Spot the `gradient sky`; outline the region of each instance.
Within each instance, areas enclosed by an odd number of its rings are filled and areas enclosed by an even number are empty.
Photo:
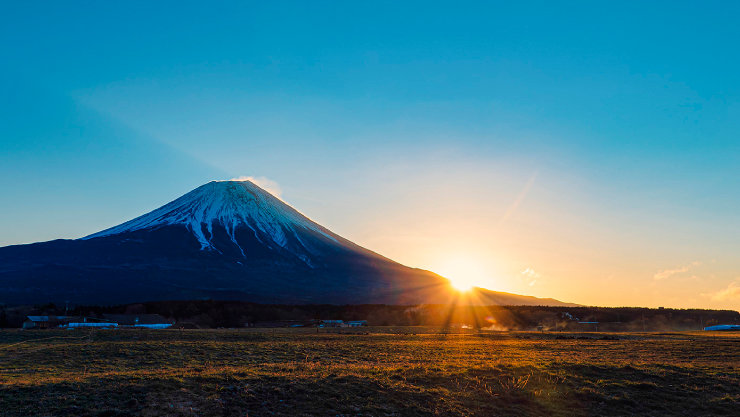
[[[147,212],[212,179],[253,176],[270,185],[287,202],[335,232],[402,263],[468,279],[492,289],[593,305],[740,308],[740,53],[740,4],[733,2],[579,2],[571,3],[479,2],[211,2],[128,2],[4,2],[0,7],[0,128],[0,245],[84,236]]]

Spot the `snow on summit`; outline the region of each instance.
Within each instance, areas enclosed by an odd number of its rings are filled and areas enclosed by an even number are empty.
[[[151,212],[119,225],[82,238],[83,240],[146,229],[155,229],[163,226],[184,225],[197,238],[202,250],[218,250],[212,242],[214,225],[219,225],[223,227],[234,244],[244,253],[236,238],[236,228],[246,227],[252,230],[256,238],[261,241],[268,239],[280,247],[286,247],[289,235],[302,243],[298,231],[313,231],[335,242],[337,241],[327,230],[310,220],[288,205],[248,180],[232,180],[230,181],[212,181]]]

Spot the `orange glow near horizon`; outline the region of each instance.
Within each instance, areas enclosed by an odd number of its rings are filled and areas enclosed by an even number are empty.
[[[463,281],[451,280],[450,281],[450,285],[457,290],[461,292],[467,292],[472,290],[473,289],[473,285]]]
[[[461,292],[468,292],[475,287],[489,287],[490,275],[484,270],[483,266],[470,257],[462,256],[455,256],[445,260],[433,270],[449,280],[452,287]]]

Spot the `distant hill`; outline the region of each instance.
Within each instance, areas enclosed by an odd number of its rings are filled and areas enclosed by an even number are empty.
[[[473,299],[476,300],[474,304],[481,305],[515,305],[538,306],[551,306],[574,307],[581,306],[578,304],[564,302],[551,298],[540,298],[532,296],[526,296],[503,292],[498,292],[482,288],[473,288]]]

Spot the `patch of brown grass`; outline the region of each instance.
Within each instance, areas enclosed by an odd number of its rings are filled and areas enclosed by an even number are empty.
[[[494,333],[438,334],[431,328],[379,328],[350,332],[315,333],[313,329],[178,331],[114,330],[87,333],[0,331],[0,414],[9,416],[46,415],[288,415],[460,415],[734,415],[740,398],[740,338],[733,334],[680,333],[664,334],[617,334],[605,339],[604,334]]]

